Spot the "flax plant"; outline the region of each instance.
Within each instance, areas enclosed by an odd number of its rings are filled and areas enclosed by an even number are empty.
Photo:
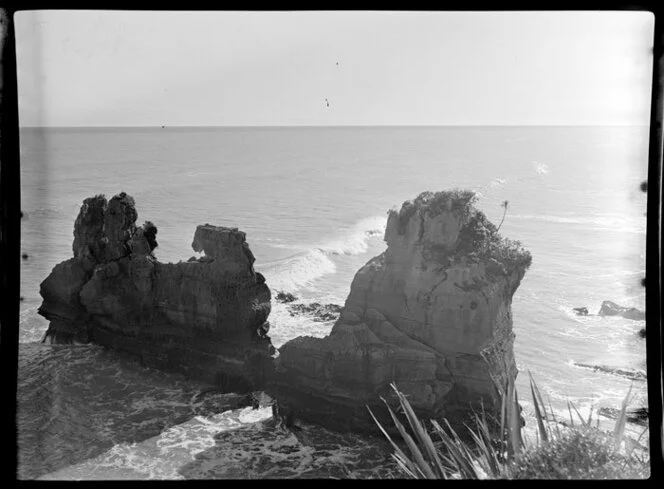
[[[599,417],[596,428],[592,426],[593,406],[585,420],[573,403],[567,402],[570,422],[558,421],[549,402],[548,411],[538,387],[529,371],[530,389],[537,425],[535,445],[525,444],[522,437],[517,394],[513,381],[509,381],[501,393],[501,402],[499,430],[496,434],[484,411],[472,414],[473,427],[466,425],[470,442],[463,440],[445,418],[441,422],[431,420],[429,429],[416,415],[405,395],[392,383],[391,387],[396,395],[404,423],[386,401],[381,397],[402,440],[394,440],[369,409],[369,413],[394,450],[392,456],[403,477],[419,479],[494,479],[517,478],[569,479],[608,478],[645,478],[649,476],[649,461],[647,456],[637,456],[634,451],[647,428],[636,441],[625,435],[627,407],[630,401],[631,388],[623,400],[621,410],[612,433],[608,434],[599,430]],[[620,448],[624,440],[625,450],[621,453]],[[573,411],[580,424],[575,423]],[[563,432],[560,425],[567,427]]]

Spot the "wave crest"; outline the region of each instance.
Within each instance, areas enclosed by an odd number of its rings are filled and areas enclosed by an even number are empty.
[[[369,242],[369,238],[384,235],[387,222],[387,216],[373,216],[359,221],[352,227],[344,233],[342,237],[325,242],[317,247],[321,252],[337,255],[354,255],[363,253],[368,251]]]
[[[368,251],[369,240],[384,234],[387,221],[387,216],[373,216],[359,221],[339,237],[327,241],[311,247],[308,251],[304,251],[280,260],[256,266],[257,270],[264,274],[271,289],[290,291],[296,290],[325,275],[335,273],[337,268],[331,257],[338,255],[356,255]],[[277,245],[271,243],[271,246],[280,247],[292,247],[289,245],[281,243]]]
[[[306,285],[315,279],[327,274],[336,272],[336,266],[332,261],[327,254],[319,249],[314,249],[308,252],[299,253],[290,257],[274,262],[269,263],[256,267],[266,278],[268,284],[271,289],[282,290],[294,290]]]

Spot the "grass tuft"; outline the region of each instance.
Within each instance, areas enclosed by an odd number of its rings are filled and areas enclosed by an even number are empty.
[[[537,425],[537,444],[527,447],[521,435],[521,422],[519,414],[517,389],[509,380],[501,398],[500,423],[490,423],[483,408],[481,413],[473,413],[474,428],[466,425],[471,442],[465,442],[444,418],[441,423],[431,419],[429,429],[415,414],[405,395],[399,391],[395,384],[391,384],[400,406],[401,419],[383,398],[382,399],[402,440],[398,442],[390,436],[367,406],[372,418],[394,449],[393,457],[402,476],[417,479],[612,479],[647,478],[650,474],[648,455],[634,451],[647,428],[636,441],[624,434],[632,387],[622,401],[622,408],[612,433],[602,431],[592,426],[592,406],[587,419],[583,418],[574,404],[568,401],[567,405],[571,422],[562,431],[549,402],[550,418],[536,383],[529,372],[531,393]],[[575,424],[572,412],[576,414],[580,424]],[[624,440],[625,450],[619,450]],[[432,435],[439,441],[434,442]]]

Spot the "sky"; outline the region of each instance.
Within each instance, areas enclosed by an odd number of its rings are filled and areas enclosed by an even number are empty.
[[[20,126],[139,126],[478,125],[648,125],[650,116],[654,15],[646,12],[235,12],[73,11],[22,11],[15,14]]]

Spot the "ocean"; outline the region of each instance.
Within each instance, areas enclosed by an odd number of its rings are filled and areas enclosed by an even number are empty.
[[[271,289],[294,293],[301,302],[344,303],[356,270],[385,249],[383,237],[388,211],[423,192],[465,187],[478,192],[478,205],[496,225],[503,216],[502,201],[510,202],[500,234],[519,241],[532,253],[533,262],[513,299],[517,387],[528,429],[533,427],[528,371],[555,412],[567,419],[567,400],[572,400],[583,414],[599,407],[617,407],[632,386],[633,408],[647,405],[646,381],[580,367],[574,363],[608,366],[645,374],[645,341],[636,334],[645,323],[616,317],[576,316],[571,308],[585,306],[595,314],[604,300],[645,310],[645,292],[640,283],[645,274],[646,196],[638,187],[647,177],[648,127],[346,127],[168,128],[25,128],[21,130],[22,251],[30,257],[21,263],[21,303],[18,383],[19,479],[155,479],[338,477],[386,477],[396,472],[383,440],[333,432],[305,423],[293,432],[272,425],[270,407],[230,409],[230,396],[207,392],[204,387],[182,377],[141,367],[132,359],[93,345],[54,346],[39,344],[48,322],[36,313],[41,301],[38,287],[56,264],[71,257],[74,221],[84,198],[103,192],[108,198],[122,191],[135,197],[139,225],[148,219],[158,227],[156,257],[174,263],[196,255],[190,247],[197,224],[235,226],[246,232],[256,263]],[[305,316],[290,316],[284,305],[273,301],[270,336],[277,348],[298,335],[326,336],[334,322],[316,322]]]

